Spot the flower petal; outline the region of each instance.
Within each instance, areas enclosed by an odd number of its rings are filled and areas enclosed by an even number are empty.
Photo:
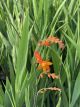
[[[42,62],[42,58],[37,50],[36,52],[35,50],[34,55],[38,63],[41,63]]]
[[[45,40],[46,41],[39,41],[38,45],[41,46],[50,46],[50,45],[49,41]]]

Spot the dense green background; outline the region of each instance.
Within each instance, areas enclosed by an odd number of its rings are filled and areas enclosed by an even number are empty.
[[[80,0],[0,0],[0,107],[53,107],[80,107]],[[40,80],[39,81],[38,77],[40,73],[41,72],[37,71],[35,62],[34,53],[35,50],[38,50],[41,54],[41,56],[45,59],[50,59],[53,63],[53,65],[51,69],[51,72],[55,72],[57,74],[61,73],[60,74],[60,78],[59,80],[55,80],[49,79],[46,77]],[[56,36],[65,42],[65,48],[62,52],[57,45],[54,45],[49,48],[43,47],[39,47],[37,44],[39,40],[42,40],[48,37],[50,35]],[[61,88],[62,90],[60,94],[60,92],[50,91],[47,92],[42,94],[37,94],[38,90],[45,87],[49,87],[52,86],[56,86]],[[4,93],[4,89],[5,87],[5,91]]]

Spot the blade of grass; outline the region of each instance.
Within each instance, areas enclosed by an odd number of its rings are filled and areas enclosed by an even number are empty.
[[[54,14],[56,15],[54,16],[50,26],[51,30],[51,33],[49,34],[52,34],[54,30],[56,24],[60,15],[62,11],[63,6],[65,5],[66,0],[64,0],[61,4],[57,10],[58,11]],[[56,21],[56,19],[57,19],[57,20]]]
[[[19,96],[19,91],[21,87],[22,78],[26,67],[27,60],[28,50],[28,46],[30,37],[29,32],[29,12],[27,8],[26,15],[24,21],[23,28],[22,26],[22,31],[21,38],[19,42],[19,46],[17,54],[16,70],[16,79],[15,84],[16,98],[16,102],[18,105],[17,107],[19,106],[19,99],[18,100]]]
[[[30,93],[29,90],[29,85],[28,87],[25,91],[25,99],[26,107],[32,107],[30,106],[29,93]]]
[[[72,99],[70,106],[71,107],[73,107],[75,104],[77,100],[80,95],[80,72],[79,72],[75,82],[74,88],[73,92]]]
[[[2,86],[0,84],[0,104],[3,105],[4,99],[4,93],[2,89]]]
[[[37,21],[37,13],[38,15],[37,8],[37,1],[36,0],[32,0],[33,4],[33,8],[34,12],[35,21]]]

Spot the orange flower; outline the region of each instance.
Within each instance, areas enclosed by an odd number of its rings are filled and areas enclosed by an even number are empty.
[[[55,73],[46,72],[42,72],[40,75],[40,78],[43,78],[46,73],[48,77],[54,79],[59,79],[60,77],[60,76],[55,74]]]
[[[47,39],[47,41],[51,42],[52,43],[58,43],[60,48],[64,49],[64,44],[59,38],[51,36],[50,35]]]
[[[49,72],[50,70],[50,65],[52,65],[52,63],[48,61],[44,61],[41,57],[38,51],[35,51],[34,54],[35,58],[36,56],[37,62],[38,64],[39,62],[39,65],[37,69],[40,70],[42,69],[44,72]]]
[[[46,40],[44,41],[39,41],[38,45],[41,46],[50,46],[50,43]]]
[[[52,65],[52,63],[48,61],[42,61],[39,65],[37,69],[39,70],[43,69],[43,72],[49,72],[50,70],[50,65]]]
[[[64,49],[64,43],[61,41],[58,42],[59,46],[60,49]]]
[[[49,78],[58,79],[60,78],[58,74],[57,76],[55,73],[50,74],[49,72],[48,76]]]
[[[35,51],[34,54],[35,58],[36,56],[37,63],[41,63],[43,61],[38,51]]]
[[[46,39],[52,43],[58,43],[59,41],[60,40],[56,37],[50,36]]]
[[[49,46],[54,43],[58,43],[59,44],[59,48],[64,49],[64,44],[59,38],[51,36],[49,36],[46,40],[42,41],[41,41],[38,43],[40,47],[41,46]]]

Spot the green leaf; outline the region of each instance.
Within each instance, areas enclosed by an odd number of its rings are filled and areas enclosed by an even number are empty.
[[[30,103],[29,96],[29,85],[27,89],[26,87],[25,94],[25,99],[26,107],[30,107]]]
[[[29,12],[27,9],[25,19],[24,18],[24,23],[22,29],[21,37],[19,43],[19,47],[17,53],[16,69],[16,74],[15,87],[16,101],[18,107],[19,105],[19,101],[20,95],[23,93],[20,93],[21,89],[22,78],[25,72],[27,60],[28,52],[28,48],[30,36],[29,31]]]
[[[51,35],[54,31],[55,26],[58,21],[59,18],[62,12],[62,9],[65,4],[66,0],[64,0],[60,5],[57,10],[54,16],[50,26],[51,30],[51,34],[50,32]]]
[[[70,106],[71,107],[73,107],[75,104],[77,100],[80,95],[80,72],[79,72],[75,82],[74,88],[73,92],[72,99]]]
[[[25,20],[24,18],[24,25],[23,25],[21,38],[19,42],[19,46],[17,54],[17,58],[16,67],[16,75],[19,76],[20,76],[25,69],[26,68],[27,58],[28,51],[29,37],[30,39],[29,30],[29,13],[27,9]]]
[[[75,0],[71,0],[69,7],[69,13],[71,14],[74,3]]]
[[[14,83],[15,79],[15,75],[14,72],[13,63],[11,61],[10,57],[8,57],[8,63],[10,71],[10,81],[14,91],[15,87],[15,81]]]
[[[0,107],[4,107],[4,106],[0,104]]]
[[[54,72],[56,72],[58,75],[60,71],[61,60],[58,54],[54,49],[50,48],[51,50],[52,60],[53,60]]]
[[[4,98],[4,93],[2,89],[2,86],[0,84],[0,104],[4,105],[3,104]],[[1,107],[1,106],[0,105],[0,107]]]
[[[33,7],[35,20],[37,20],[37,0],[32,0],[33,4]]]
[[[7,77],[6,82],[5,90],[4,103],[4,107],[12,107],[13,106],[14,107],[14,104],[12,98],[11,85]]]
[[[80,60],[80,40],[79,38],[76,48],[78,53],[77,53]]]
[[[2,40],[2,41],[6,48],[10,48],[10,43],[8,41],[0,31],[0,37]]]
[[[39,10],[38,17],[40,18],[42,14],[43,2],[43,0],[40,0],[39,3]]]
[[[60,107],[61,103],[61,96],[59,96],[59,99],[57,104],[56,107]]]
[[[15,44],[16,39],[16,35],[15,31],[11,25],[9,21],[6,22],[7,28],[7,32],[9,41],[12,46]]]
[[[80,57],[80,48],[79,50],[80,46],[80,42],[79,41],[80,39],[78,39],[77,45],[75,41],[64,32],[63,32],[68,40],[71,42],[74,47],[75,48],[76,48],[79,59]]]

